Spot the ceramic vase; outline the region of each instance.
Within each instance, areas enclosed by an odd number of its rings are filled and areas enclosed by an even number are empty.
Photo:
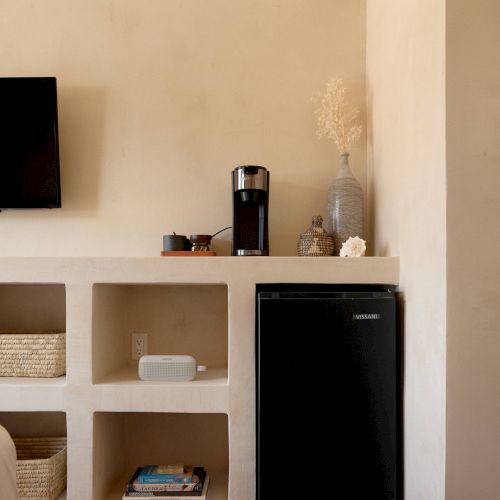
[[[335,180],[328,189],[326,230],[333,236],[334,244],[334,255],[338,255],[344,241],[351,237],[357,236],[364,239],[364,209],[363,194],[361,186],[353,175],[349,165],[349,154],[342,154],[340,168],[337,176]]]

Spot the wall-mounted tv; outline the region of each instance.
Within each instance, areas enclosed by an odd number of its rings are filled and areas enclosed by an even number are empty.
[[[56,77],[8,77],[0,79],[0,209],[15,208],[52,208],[61,207],[60,171],[59,160]]]

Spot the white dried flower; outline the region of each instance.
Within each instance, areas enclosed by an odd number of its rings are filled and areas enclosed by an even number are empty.
[[[340,257],[359,257],[363,256],[366,250],[366,242],[362,239],[357,236],[355,237],[349,237],[342,245],[340,252]]]
[[[341,78],[331,78],[326,85],[326,90],[324,94],[317,93],[315,97],[319,101],[320,106],[315,112],[317,120],[317,133],[319,138],[325,136],[335,142],[340,154],[349,154],[352,146],[360,137],[362,132],[362,127],[356,123],[359,115],[359,109],[350,106],[346,103],[345,98],[346,89]]]

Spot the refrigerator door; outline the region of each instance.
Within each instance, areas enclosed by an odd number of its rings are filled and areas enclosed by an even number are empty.
[[[325,292],[322,286],[320,292],[266,292],[261,285],[257,298],[257,500],[274,500],[288,495],[292,498],[366,499],[375,500],[397,499],[398,366],[397,361],[395,297],[392,292]]]

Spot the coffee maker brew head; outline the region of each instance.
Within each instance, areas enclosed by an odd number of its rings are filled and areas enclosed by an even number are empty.
[[[268,208],[269,186],[269,172],[265,167],[248,165],[235,168],[232,173],[233,201],[233,236],[232,255],[246,256],[269,255],[268,240]]]

